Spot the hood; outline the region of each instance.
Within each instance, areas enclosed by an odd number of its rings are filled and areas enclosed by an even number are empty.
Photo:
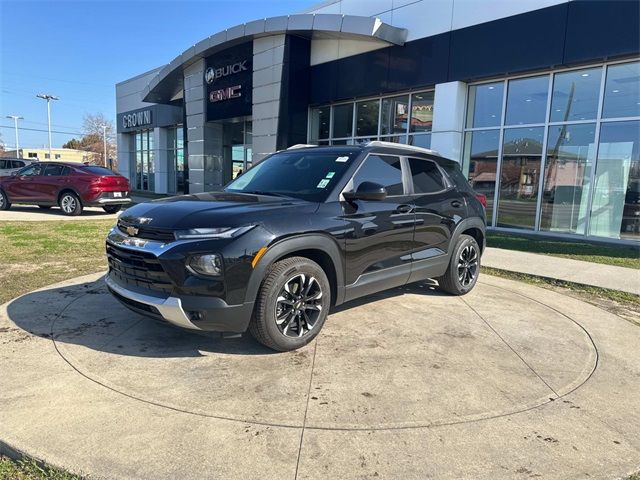
[[[290,210],[295,209],[297,214],[311,213],[317,210],[318,204],[301,200],[260,195],[220,192],[178,196],[139,204],[127,209],[120,215],[120,219],[129,224],[136,225],[142,225],[155,228],[170,229],[208,228],[217,227],[232,227],[253,224],[268,225],[270,219],[284,215]]]

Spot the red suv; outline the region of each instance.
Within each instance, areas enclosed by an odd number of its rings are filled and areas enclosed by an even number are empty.
[[[104,167],[63,162],[38,162],[30,165],[7,177],[0,177],[0,210],[8,210],[12,203],[33,204],[45,209],[58,205],[66,215],[80,215],[85,206],[100,206],[108,213],[114,213],[120,210],[123,205],[131,202],[129,182],[126,178]]]

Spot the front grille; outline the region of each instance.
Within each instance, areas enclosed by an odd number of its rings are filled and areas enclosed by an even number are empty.
[[[139,225],[128,224],[121,220],[119,220],[117,226],[120,231],[126,235],[150,240],[160,241],[166,243],[175,241],[175,238],[173,230]],[[127,227],[133,227],[138,230],[133,236],[127,232]]]
[[[159,261],[153,254],[123,249],[107,243],[106,250],[110,270],[110,274],[118,283],[156,291],[166,293],[171,293],[172,289],[172,284],[170,278],[163,269]]]

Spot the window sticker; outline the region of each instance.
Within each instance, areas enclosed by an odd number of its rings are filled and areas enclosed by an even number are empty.
[[[333,178],[333,177],[335,174],[335,172],[333,171],[327,173],[325,178],[329,179]]]
[[[322,189],[326,187],[330,181],[330,179],[327,179],[325,178],[318,183],[317,188],[318,188]]]
[[[340,163],[347,162],[349,160],[349,156],[341,156],[336,158],[336,162],[342,162]]]

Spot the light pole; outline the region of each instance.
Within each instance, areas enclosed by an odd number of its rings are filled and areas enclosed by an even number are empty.
[[[107,163],[107,147],[106,132],[107,126],[108,125],[105,124],[101,125],[101,126],[103,130],[103,134],[104,152],[104,158],[103,156],[104,162],[104,166],[108,168]]]
[[[7,118],[10,118],[14,120],[15,133],[16,151],[16,158],[20,158],[19,144],[18,125],[18,120],[23,119],[24,119],[24,117],[15,115],[8,115]]]
[[[38,94],[37,97],[43,99],[47,101],[48,126],[49,153],[49,160],[52,160],[52,147],[51,128],[51,124],[50,101],[53,100],[59,100],[59,97],[53,95],[47,94]]]

